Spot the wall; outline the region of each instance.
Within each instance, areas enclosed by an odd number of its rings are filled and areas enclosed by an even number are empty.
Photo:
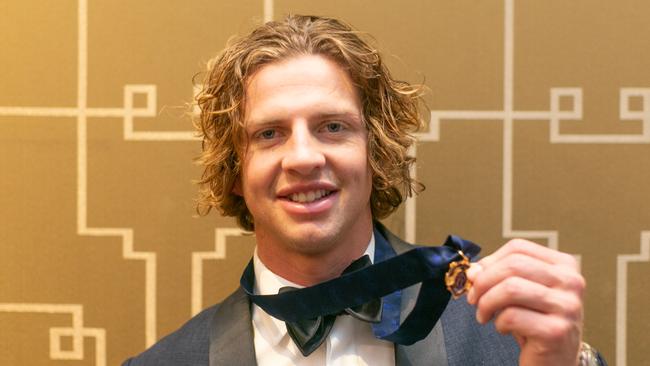
[[[510,1],[299,1],[295,0],[193,1],[64,0],[53,2],[11,0],[0,3],[0,330],[0,365],[114,365],[172,331],[203,307],[215,303],[236,287],[241,269],[251,254],[254,238],[240,235],[232,219],[219,217],[195,218],[193,204],[196,189],[191,183],[201,172],[192,163],[200,148],[183,113],[193,94],[192,77],[232,34],[243,34],[263,19],[280,18],[288,12],[334,15],[374,35],[397,76],[416,82],[424,79],[429,87],[430,122],[417,147],[417,174],[428,190],[386,221],[401,236],[423,243],[437,244],[450,232],[481,242],[487,254],[511,237],[525,237],[579,256],[587,280],[585,337],[618,366],[643,364],[650,331],[650,208],[650,49],[648,45],[650,4],[642,0],[601,1]]]

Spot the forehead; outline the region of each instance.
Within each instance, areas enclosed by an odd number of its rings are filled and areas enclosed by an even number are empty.
[[[353,114],[360,115],[361,108],[359,94],[347,71],[335,62],[325,57],[317,55],[302,55],[265,65],[255,72],[248,81],[245,91],[245,124],[264,122],[271,120],[283,120],[298,116],[309,117],[313,113],[328,114]]]

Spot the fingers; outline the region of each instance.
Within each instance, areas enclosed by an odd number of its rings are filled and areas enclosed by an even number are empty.
[[[515,239],[511,240],[491,255],[486,257],[480,261],[485,266],[489,266],[494,263],[499,261],[503,258],[513,254],[517,253],[533,257],[550,264],[564,265],[570,268],[577,269],[577,262],[573,256],[537,244],[523,239]]]
[[[570,321],[560,316],[548,315],[524,308],[510,307],[498,314],[495,319],[495,326],[498,332],[505,334],[513,334],[521,348],[520,365],[575,365],[581,337],[581,324]]]
[[[573,292],[556,289],[531,281],[521,277],[509,277],[498,283],[492,287],[478,300],[477,313],[477,320],[481,323],[485,323],[491,319],[497,312],[510,307],[524,308],[545,314],[556,314],[573,321],[581,321],[582,317],[582,303],[580,298]]]
[[[517,331],[518,337],[522,337],[527,340],[532,339],[539,339],[561,343],[566,341],[570,341],[580,334],[580,330],[576,323],[567,321],[561,317],[550,317],[529,309],[517,307],[511,307],[500,313],[495,319],[494,323],[498,332],[504,334],[509,334]]]
[[[576,292],[581,299],[585,286],[584,278],[574,269],[564,264],[554,264],[517,252],[512,252],[506,256],[501,256],[501,260],[497,261],[480,262],[472,265],[468,273],[468,277],[473,283],[473,287],[468,296],[468,301],[473,304],[489,289],[500,283],[514,277],[519,277],[544,286],[557,289],[561,289]],[[492,259],[492,255],[488,258]]]

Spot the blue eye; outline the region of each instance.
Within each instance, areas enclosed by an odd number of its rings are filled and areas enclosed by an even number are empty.
[[[271,129],[267,130],[265,130],[260,133],[259,136],[263,139],[271,139],[275,137],[276,131]]]
[[[333,122],[332,123],[328,123],[326,126],[328,132],[337,132],[341,131],[343,127],[341,123]]]

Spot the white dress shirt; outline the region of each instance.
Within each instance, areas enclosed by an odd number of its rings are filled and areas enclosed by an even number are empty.
[[[254,332],[254,342],[256,359],[259,366],[282,366],[286,365],[307,366],[355,366],[359,365],[372,366],[394,366],[394,343],[376,339],[373,334],[370,323],[364,322],[347,315],[338,316],[330,333],[321,346],[307,357],[303,356],[290,337],[286,329],[285,323],[269,315],[257,305],[253,305],[252,314],[252,320]],[[259,259],[256,248],[254,253],[255,293],[264,295],[271,294],[277,294],[279,289],[284,286],[301,287],[271,272]],[[374,233],[365,254],[369,255],[374,260]]]

